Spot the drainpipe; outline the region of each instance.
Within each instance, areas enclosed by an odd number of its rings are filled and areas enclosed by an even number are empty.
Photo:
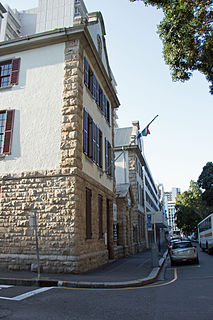
[[[145,234],[146,246],[147,250],[149,248],[148,233],[147,219],[146,204],[146,198],[145,183],[145,169],[143,165],[142,169],[143,175],[142,179],[143,185],[144,201],[144,207],[145,223]]]

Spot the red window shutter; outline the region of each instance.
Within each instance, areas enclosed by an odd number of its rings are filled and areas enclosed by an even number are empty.
[[[12,62],[12,66],[11,81],[11,85],[17,85],[18,83],[19,74],[20,64],[20,60],[21,60],[19,57],[18,59],[14,59]]]
[[[11,153],[12,137],[13,130],[14,114],[15,110],[8,110],[7,113],[6,122],[5,133],[4,144],[3,153],[5,154],[9,154]]]

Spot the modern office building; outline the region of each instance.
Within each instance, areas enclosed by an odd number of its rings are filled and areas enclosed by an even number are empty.
[[[4,16],[2,15],[6,13],[6,10],[4,6],[0,3],[0,34],[1,32],[1,26],[2,20]]]
[[[7,11],[8,12],[3,13],[4,19],[2,23],[2,28],[0,32],[0,41],[2,41],[21,37],[22,36],[30,35],[59,28],[72,27],[76,17],[86,18],[87,10],[83,1],[84,0],[54,0],[50,1],[46,0],[38,0],[38,7],[32,9],[19,11],[15,9],[11,9],[9,6],[5,6]]]
[[[177,194],[181,193],[181,192],[180,188],[172,188],[172,190],[168,192],[165,192],[166,206],[166,210],[168,225],[169,230],[170,234],[178,233],[181,231],[177,228],[176,224],[175,219],[175,212],[176,212],[175,208],[176,202],[176,198]]]

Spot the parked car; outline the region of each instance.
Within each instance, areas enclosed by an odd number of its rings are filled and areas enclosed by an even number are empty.
[[[168,242],[168,251],[169,253],[171,249],[174,242],[176,242],[180,241],[180,238],[178,237],[176,238],[171,238]]]
[[[174,242],[173,243],[170,250],[170,255],[171,265],[175,265],[178,262],[187,262],[191,261],[197,264],[199,264],[199,260],[198,255],[197,248],[192,245],[191,241],[187,241],[182,240]]]

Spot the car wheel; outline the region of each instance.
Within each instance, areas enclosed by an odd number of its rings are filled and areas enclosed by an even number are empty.
[[[204,246],[203,248],[200,242],[200,247],[203,252],[205,251],[205,250]]]
[[[212,253],[212,249],[208,248],[207,251],[208,255],[211,255]]]
[[[208,255],[212,254],[211,253],[211,250],[208,246],[208,242],[206,245]]]

